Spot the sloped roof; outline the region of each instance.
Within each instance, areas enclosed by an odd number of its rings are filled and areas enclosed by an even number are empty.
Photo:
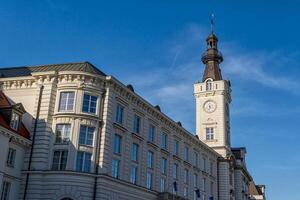
[[[16,133],[28,139],[30,139],[30,134],[28,130],[26,128],[22,122],[20,123],[18,131],[15,130],[11,128],[9,123],[10,119],[6,119],[7,117],[0,112],[0,126],[2,126],[7,129]],[[0,109],[9,109],[13,107],[13,105],[11,105],[8,99],[5,94],[1,91],[0,92]]]
[[[13,77],[27,76],[31,76],[31,73],[38,72],[57,71],[57,72],[62,71],[74,71],[85,72],[93,74],[97,74],[99,75],[106,76],[107,75],[90,63],[88,62],[76,62],[78,63],[73,63],[53,64],[47,65],[27,66],[20,67],[6,68],[0,68],[0,77],[4,78]]]

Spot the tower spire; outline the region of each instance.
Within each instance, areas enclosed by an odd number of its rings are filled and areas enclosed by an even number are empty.
[[[210,17],[211,29],[211,33],[215,32],[214,31],[214,14],[212,11]]]
[[[215,81],[216,80],[222,80],[221,69],[220,71],[219,64],[223,61],[223,57],[222,55],[218,50],[218,39],[214,33],[214,15],[212,12],[210,20],[211,24],[211,32],[207,39],[206,40],[207,44],[207,48],[206,52],[202,55],[202,62],[206,65],[205,68],[202,81],[204,82],[206,79],[210,78]]]

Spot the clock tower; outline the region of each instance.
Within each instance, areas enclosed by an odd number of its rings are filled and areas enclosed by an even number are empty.
[[[218,40],[213,30],[206,40],[207,44],[207,49],[202,57],[202,61],[205,65],[205,68],[202,81],[194,84],[194,94],[196,101],[196,133],[200,139],[215,150],[224,157],[227,157],[230,153],[230,113],[231,93],[230,82],[227,80],[223,80],[219,64],[224,60],[221,54],[218,50]]]

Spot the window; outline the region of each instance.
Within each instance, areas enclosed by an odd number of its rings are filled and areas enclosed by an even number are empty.
[[[168,137],[166,133],[162,133],[161,144],[162,148],[166,150],[167,150],[168,146]]]
[[[74,106],[74,100],[75,92],[61,92],[60,94],[59,111],[72,111]]]
[[[140,133],[141,119],[138,115],[134,115],[134,122],[133,129],[134,133]]]
[[[12,148],[9,148],[9,149],[7,157],[7,166],[12,167],[14,167],[15,160],[16,150]]]
[[[12,115],[10,123],[10,127],[15,130],[18,130],[19,124],[19,120],[20,116],[14,112],[12,112]]]
[[[203,178],[202,181],[202,191],[205,192],[206,192],[206,178]]]
[[[173,146],[174,144],[173,149],[175,155],[179,156],[179,141],[175,140],[174,141],[174,142]]]
[[[161,158],[161,172],[162,174],[166,174],[167,172],[167,159],[165,158]]]
[[[147,167],[149,168],[153,168],[153,157],[154,153],[150,151],[148,151],[147,160]]]
[[[213,140],[214,138],[214,129],[215,128],[209,127],[207,128],[206,129],[206,140]]]
[[[68,151],[64,150],[56,150],[58,151],[54,151],[53,157],[52,170],[65,170],[66,168],[68,153]]]
[[[210,162],[210,175],[213,175],[213,162]]]
[[[82,112],[89,113],[94,113],[95,115],[96,111],[97,101],[97,96],[93,96],[88,94],[84,94],[83,102],[82,111]]]
[[[153,179],[152,175],[153,177],[152,173],[148,172],[147,171],[146,180],[146,186],[148,189],[152,189],[152,180]]]
[[[149,125],[148,134],[148,141],[150,142],[154,142],[155,128],[155,126],[151,125]]]
[[[184,197],[187,197],[188,195],[188,188],[186,187],[184,187],[184,192],[183,193]]]
[[[184,183],[187,184],[188,184],[189,180],[189,173],[188,169],[185,169],[184,172]]]
[[[212,81],[211,80],[207,80],[206,85],[206,90],[208,91],[212,90]]]
[[[198,187],[198,175],[195,173],[193,177],[193,181],[194,187]]]
[[[93,140],[95,128],[93,127],[88,126],[84,125],[82,125],[81,124],[80,129],[79,144],[84,145],[92,146],[93,144]]]
[[[119,160],[113,159],[112,162],[112,177],[117,178],[119,178],[119,173],[120,161]]]
[[[116,122],[120,124],[124,123],[123,122],[123,117],[124,107],[122,105],[118,104],[117,103],[116,118]]]
[[[76,170],[78,171],[85,172],[90,172],[91,162],[91,158],[92,154],[87,152],[78,151],[77,156]]]
[[[160,183],[160,192],[164,192],[166,189],[166,179],[165,178],[161,178]]]
[[[136,166],[132,166],[131,168],[130,177],[130,181],[131,183],[136,184],[137,182],[137,167]]]
[[[114,142],[113,147],[114,153],[119,154],[121,154],[121,143],[122,137],[120,135],[116,134],[115,134],[114,138]]]
[[[131,153],[131,160],[137,162],[138,160],[138,146],[139,148],[138,144],[134,143],[132,144]]]
[[[206,172],[206,158],[203,158],[203,171]]]
[[[194,152],[194,166],[197,167],[199,166],[198,159],[198,153],[196,152]]]
[[[210,187],[210,195],[213,196],[214,194],[214,184],[215,183],[211,182]]]
[[[178,178],[178,165],[175,163],[174,162],[173,169],[173,178],[176,179]]]
[[[189,161],[189,149],[186,145],[184,148],[184,159],[185,161]]]
[[[56,127],[56,143],[68,143],[70,139],[71,124],[57,124]]]
[[[9,200],[9,195],[11,184],[11,183],[4,181],[2,185],[2,187],[1,200]]]

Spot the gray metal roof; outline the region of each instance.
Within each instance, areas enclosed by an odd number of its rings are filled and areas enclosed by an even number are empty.
[[[5,78],[10,77],[31,76],[31,73],[38,72],[57,71],[57,72],[62,71],[77,71],[84,72],[106,76],[106,74],[101,71],[96,67],[90,63],[88,62],[79,62],[77,63],[73,63],[53,64],[48,65],[28,66],[19,67],[5,68],[0,68],[0,77]]]

